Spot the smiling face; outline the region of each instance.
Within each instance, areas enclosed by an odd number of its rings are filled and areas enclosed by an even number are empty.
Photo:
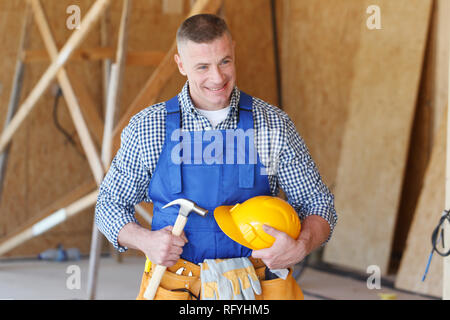
[[[181,42],[178,47],[178,54],[175,55],[175,60],[178,66],[180,73],[188,78],[191,98],[196,107],[200,109],[211,110],[219,110],[228,106],[230,101],[231,94],[234,88],[236,80],[235,59],[234,44],[229,34],[225,33],[220,37],[208,43],[197,43],[189,40]]]

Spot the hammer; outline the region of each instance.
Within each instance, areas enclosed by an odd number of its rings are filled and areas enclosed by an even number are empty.
[[[180,236],[185,226],[188,217],[191,212],[194,212],[199,215],[203,217],[208,213],[208,211],[198,206],[193,202],[189,200],[185,199],[178,199],[169,203],[163,207],[163,209],[174,205],[180,205],[179,213],[174,226],[172,230],[172,234],[176,236]],[[148,285],[144,294],[144,298],[148,300],[153,300],[160,283],[163,275],[167,268],[167,267],[160,265],[156,265],[151,279]]]

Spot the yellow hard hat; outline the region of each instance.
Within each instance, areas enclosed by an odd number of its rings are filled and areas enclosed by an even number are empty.
[[[299,236],[301,227],[300,220],[296,212],[289,203],[282,199],[276,197],[266,196],[256,196],[242,203],[231,206],[220,206],[215,209],[214,214],[216,221],[223,232],[232,239],[240,244],[253,250],[257,250],[270,247],[275,242],[275,238],[265,232],[262,227],[265,224],[285,233],[295,239]]]

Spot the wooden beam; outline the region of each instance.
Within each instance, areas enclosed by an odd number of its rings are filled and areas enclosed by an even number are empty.
[[[30,222],[19,228],[14,232],[8,236],[3,238],[0,244],[0,256],[4,254],[34,237],[40,235],[73,216],[95,204],[98,192],[96,190],[96,184],[91,181],[77,188],[72,192],[68,194],[37,214],[35,216]]]
[[[177,50],[175,42],[172,46],[162,62],[152,74],[138,95],[134,100],[129,108],[127,109],[115,128],[113,132],[113,153],[117,152],[120,146],[120,135],[122,131],[127,125],[132,117],[134,115],[144,108],[149,106],[155,103],[161,91],[176,71],[177,68],[173,58]]]
[[[174,41],[171,47],[165,56],[163,60],[149,78],[143,88],[125,112],[115,128],[113,134],[113,154],[116,153],[120,146],[120,135],[122,131],[127,125],[132,116],[144,108],[149,106],[155,103],[161,91],[173,75],[177,70],[177,67],[174,61],[174,56],[177,51],[176,41]],[[222,0],[197,0],[188,15],[188,17],[201,13],[216,13],[220,8],[222,4]]]
[[[108,57],[102,60],[102,87],[103,95],[102,99],[103,103],[103,114],[107,113],[106,112],[108,86],[112,61],[111,62],[112,58]],[[103,47],[109,47],[111,42],[110,37],[111,32],[110,25],[111,27],[110,13],[109,9],[105,11],[105,12],[101,19],[100,28],[100,45]]]
[[[165,52],[159,51],[133,51],[127,53],[126,65],[129,66],[158,66],[163,60],[165,56]]]
[[[20,107],[18,111],[0,138],[0,152],[2,152],[20,126],[36,104],[38,100],[53,80],[59,71],[64,65],[73,52],[81,43],[92,29],[102,13],[109,4],[111,0],[97,0],[90,9],[83,20],[80,28],[73,33],[62,49],[58,56],[42,76]]]
[[[68,206],[52,213],[46,218],[19,233],[15,236],[0,245],[0,255],[1,255],[32,238],[42,234],[65,221],[71,217],[94,205],[96,202],[98,194],[98,189]]]
[[[13,80],[11,93],[8,106],[4,127],[6,128],[15,114],[18,107],[22,89],[24,70],[25,72],[25,64],[22,59],[24,50],[28,46],[29,38],[29,34],[30,24],[32,19],[31,10],[30,6],[27,3],[22,27],[19,44],[14,76]],[[9,144],[3,153],[0,153],[0,196],[3,189],[3,183],[5,171],[7,164],[9,152],[10,144]]]
[[[119,113],[124,71],[126,60],[126,51],[128,39],[128,32],[127,32],[129,20],[130,3],[128,0],[124,0],[123,9],[123,13],[121,19],[118,38],[118,47],[115,62],[112,67],[109,87],[108,92],[108,103],[111,110],[108,118],[105,116],[105,131],[102,149],[102,160],[105,167],[109,167],[109,163],[111,160],[111,155],[112,151],[111,149],[113,128],[116,118]]]
[[[115,51],[114,48],[108,47],[96,47],[92,48],[85,48],[74,50],[74,52],[68,61],[74,62],[89,61],[97,61],[113,57]],[[28,50],[24,52],[24,58],[23,58],[26,63],[33,63],[37,62],[46,63],[50,61],[50,57],[47,50]]]
[[[136,205],[135,208],[136,212],[151,226],[152,222],[152,219],[153,215],[148,212],[143,206],[144,205],[150,206],[143,202],[143,205],[139,205]],[[150,207],[149,209],[151,209]]]
[[[85,122],[79,106],[77,98],[69,80],[67,73],[63,67],[57,72],[57,78],[60,84],[76,129],[81,141],[81,144],[84,150],[95,180],[98,185],[101,183],[104,173],[103,167],[95,145],[91,137],[87,126]],[[58,56],[57,47],[40,2],[39,0],[29,0],[32,6],[35,15],[35,19],[46,47],[54,63]]]
[[[166,53],[161,51],[148,50],[146,51],[131,51],[126,54],[126,66],[157,66],[161,63]],[[96,47],[98,48],[77,49],[70,58],[69,61],[73,62],[92,61],[98,61],[108,59],[112,59],[117,51],[116,48],[110,47]],[[50,60],[49,56],[46,50],[28,50],[23,52],[23,61],[26,63],[31,63],[38,62],[45,63]]]
[[[102,152],[101,156],[104,167],[108,167],[111,160],[111,149],[112,131],[114,123],[114,119],[119,105],[121,88],[122,88],[122,79],[124,72],[128,34],[128,25],[130,9],[130,0],[124,0],[118,38],[118,48],[116,56],[116,62],[112,64],[108,88],[108,95],[102,148]],[[88,299],[95,299],[96,290],[98,267],[101,249],[102,237],[94,219],[92,232],[89,265],[87,291]]]
[[[91,93],[86,84],[77,74],[72,72],[70,75],[68,72],[68,76],[73,89],[79,102],[79,106],[85,119],[89,129],[99,149],[101,145],[103,137],[103,129],[104,124],[97,106],[97,102],[95,102]]]
[[[95,191],[74,202],[73,201],[95,187],[94,183],[89,183],[62,198],[58,200],[41,214],[37,214],[38,219],[33,219],[33,222],[22,227],[0,243],[0,255],[3,254],[30,239],[45,232],[86,208],[95,203],[99,191]],[[33,5],[39,26],[43,36],[47,49],[53,58],[57,55],[57,49],[51,35],[51,32],[46,21],[45,16],[38,0],[29,0]],[[63,90],[67,89],[72,99],[68,104],[73,106],[76,105],[76,96],[71,88],[66,74],[62,83]],[[150,214],[139,206],[135,206],[140,209],[136,211],[147,220],[151,219]],[[97,172],[100,179],[96,179],[97,187],[100,183],[104,173],[103,168]],[[63,68],[57,72],[60,79],[60,74],[65,72]],[[81,85],[81,81],[74,81],[77,85]],[[92,100],[85,97],[79,100]],[[78,116],[82,119],[78,108]],[[84,89],[79,91],[87,94]],[[75,125],[78,122],[74,117]],[[85,129],[86,134],[87,127],[84,123]],[[101,122],[98,117],[96,122]],[[124,60],[123,53],[121,60]]]

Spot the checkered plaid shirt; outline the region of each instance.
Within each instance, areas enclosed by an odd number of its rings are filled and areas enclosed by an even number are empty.
[[[120,253],[128,249],[119,245],[117,240],[118,234],[122,227],[131,222],[137,223],[134,206],[144,201],[151,202],[147,192],[150,180],[154,171],[165,140],[165,128],[166,110],[165,103],[159,103],[144,109],[133,117],[121,135],[121,145],[100,187],[95,213],[95,221],[100,230]],[[254,97],[253,106],[255,146],[262,163],[266,167],[272,195],[277,196],[281,187],[287,197],[288,201],[298,213],[301,220],[310,215],[318,215],[328,221],[332,233],[337,220],[334,204],[334,197],[323,182],[316,166],[303,140],[296,130],[293,123],[284,111]],[[189,85],[187,81],[179,96],[182,117],[182,130],[196,131],[213,129],[209,121],[195,109],[189,94]],[[231,96],[230,111],[226,119],[216,126],[216,130],[236,129],[240,92],[236,87]]]

